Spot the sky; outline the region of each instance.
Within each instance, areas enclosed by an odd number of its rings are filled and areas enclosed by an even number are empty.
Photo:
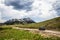
[[[57,17],[59,17],[60,15],[60,7],[59,3],[60,5],[60,0],[0,0],[0,20],[5,21],[11,19],[19,19],[29,17],[33,20],[37,22],[39,22],[51,19]]]

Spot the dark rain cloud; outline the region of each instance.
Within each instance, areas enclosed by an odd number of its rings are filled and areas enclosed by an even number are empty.
[[[33,1],[29,0],[6,0],[5,3],[7,6],[13,6],[14,9],[19,10],[25,10],[30,11],[32,7],[31,4],[32,6]]]

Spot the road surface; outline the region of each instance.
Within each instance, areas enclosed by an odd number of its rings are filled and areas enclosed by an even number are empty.
[[[25,28],[13,27],[13,29],[16,29],[29,31],[33,33],[37,33],[42,35],[43,36],[48,36],[46,37],[51,36],[55,36],[60,37],[60,32],[58,31],[47,30],[43,30],[33,29]]]

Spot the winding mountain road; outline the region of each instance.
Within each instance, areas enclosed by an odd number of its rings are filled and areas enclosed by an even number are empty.
[[[42,35],[43,36],[55,36],[60,37],[60,32],[58,31],[47,30],[43,30],[33,29],[25,28],[13,27],[13,29],[16,29],[29,31],[33,33],[37,33]]]

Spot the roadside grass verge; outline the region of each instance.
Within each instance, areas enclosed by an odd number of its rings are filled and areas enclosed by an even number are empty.
[[[58,37],[45,37],[47,38],[40,36],[42,35],[36,34],[34,34],[28,31],[20,30],[18,30],[10,28],[5,28],[7,29],[3,28],[4,29],[0,30],[0,40],[60,40],[60,38]]]

